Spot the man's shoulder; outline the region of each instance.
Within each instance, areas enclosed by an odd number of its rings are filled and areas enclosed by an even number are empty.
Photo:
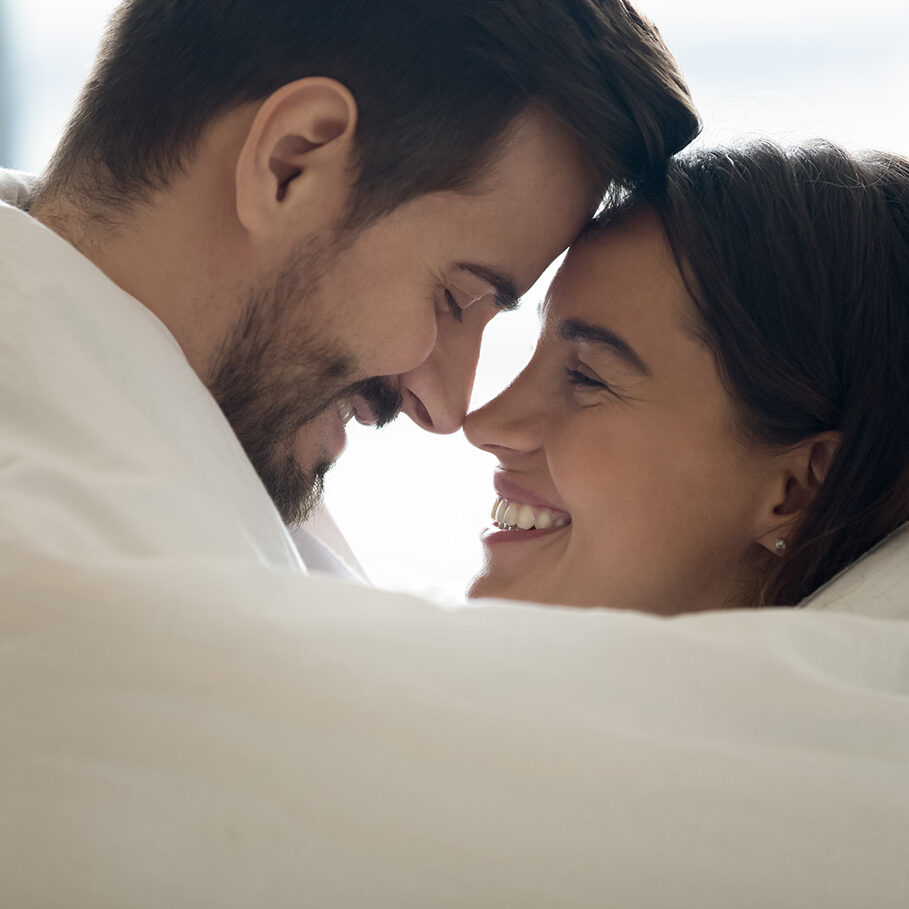
[[[141,553],[156,557],[176,551],[202,558],[217,556],[300,570],[301,562],[278,515],[219,407],[186,359],[175,337],[149,309],[121,288],[80,251],[26,213],[4,203],[0,205],[0,313],[5,329],[0,335],[0,399],[3,403],[3,431],[0,435],[0,461],[11,467],[0,479],[0,536],[29,540],[38,551],[52,550],[82,559]]]

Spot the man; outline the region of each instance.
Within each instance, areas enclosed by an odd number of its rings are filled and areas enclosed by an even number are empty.
[[[31,205],[32,218],[52,228],[163,323],[222,410],[287,525],[300,523],[318,500],[322,476],[344,445],[344,419],[383,424],[402,409],[431,432],[457,430],[467,406],[483,327],[497,311],[515,306],[519,295],[576,235],[606,187],[635,179],[690,139],[698,125],[682,79],[657,34],[623,3],[394,3],[304,3],[237,4],[228,15],[220,2],[170,4],[165,16],[154,2],[124,3],[116,15],[89,84]],[[236,477],[226,476],[222,496],[242,501]],[[210,445],[181,436],[195,461]],[[575,55],[578,28],[591,35],[584,54]],[[267,533],[285,550],[287,537],[271,529]],[[314,568],[325,565],[325,554],[314,551]],[[199,462],[198,470],[212,478],[214,467]],[[252,527],[256,519],[243,513],[237,522]]]
[[[394,3],[303,3],[253,4],[178,3],[156,16],[159,3],[129,3],[120,8],[91,80],[31,207],[31,215],[66,239],[163,321],[220,405],[287,524],[299,521],[316,500],[321,476],[343,446],[343,419],[384,424],[401,409],[431,432],[452,432],[459,427],[467,406],[482,329],[495,312],[515,306],[520,295],[576,235],[610,183],[633,180],[690,139],[697,124],[682,81],[656,34],[621,3]],[[573,46],[578,28],[593,34],[580,56]]]
[[[457,428],[467,402],[482,327],[498,309],[509,307],[582,226],[604,188],[636,178],[690,138],[697,124],[677,71],[655,34],[619,1],[161,3],[137,0],[122,6],[73,121],[26,214],[0,208],[2,307],[1,588],[0,871],[5,899],[18,906],[589,905],[657,905],[721,905],[754,891],[758,904],[816,905],[822,896],[857,893],[846,864],[828,860],[856,850],[875,866],[860,892],[878,906],[897,893],[895,850],[909,795],[899,779],[908,748],[897,716],[906,633],[885,623],[840,616],[703,617],[662,625],[644,617],[500,607],[452,614],[403,598],[305,577],[285,529],[316,502],[320,475],[342,447],[345,418],[381,423],[400,409],[436,432]],[[842,821],[854,807],[878,826],[873,842]],[[803,705],[798,743],[779,710],[788,699]],[[802,729],[814,703],[836,719],[832,728]],[[855,640],[880,659],[872,689]],[[812,785],[818,766],[846,801]],[[856,747],[856,722],[874,746]]]

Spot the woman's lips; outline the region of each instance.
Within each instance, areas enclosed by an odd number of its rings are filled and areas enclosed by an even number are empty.
[[[494,483],[498,495],[493,505],[491,516],[494,526],[483,533],[483,541],[513,541],[526,540],[560,530],[571,523],[571,514],[544,501],[538,496],[520,487],[506,476],[500,473],[495,476]]]
[[[493,487],[500,498],[534,507],[547,509],[554,514],[562,516],[570,520],[570,514],[554,505],[536,494],[523,488],[502,471],[497,471],[493,477]]]
[[[568,525],[563,525],[558,528],[521,530],[517,529],[510,530],[492,526],[483,529],[480,536],[481,542],[485,544],[492,545],[526,542],[542,537],[551,536],[560,530],[564,530]]]

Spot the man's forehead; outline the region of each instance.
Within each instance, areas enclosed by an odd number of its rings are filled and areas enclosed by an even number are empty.
[[[591,216],[601,200],[606,189],[600,176],[594,173],[578,139],[557,116],[548,110],[532,106],[514,118],[495,148],[479,178],[474,191],[484,195],[499,192],[521,191],[538,173],[569,170],[576,174],[589,189],[591,202]]]

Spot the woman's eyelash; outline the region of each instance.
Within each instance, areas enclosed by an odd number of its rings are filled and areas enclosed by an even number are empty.
[[[579,370],[566,367],[566,374],[569,384],[580,387],[611,390],[607,384],[601,380],[594,378]]]

